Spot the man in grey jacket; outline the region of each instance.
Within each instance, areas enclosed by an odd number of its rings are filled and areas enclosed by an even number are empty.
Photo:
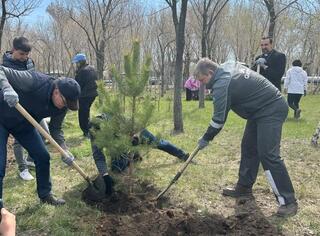
[[[199,139],[198,144],[200,149],[205,148],[214,137],[219,133],[227,119],[228,111],[232,110],[241,117],[247,120],[247,122],[241,145],[241,159],[239,173],[239,178],[235,188],[227,188],[223,190],[223,195],[234,197],[252,197],[252,187],[256,180],[260,161],[264,169],[266,176],[270,184],[280,206],[276,215],[283,216],[288,216],[296,214],[298,207],[295,197],[294,190],[288,173],[285,165],[280,156],[280,146],[282,126],[288,114],[288,105],[278,89],[262,76],[255,72],[235,62],[230,62],[219,65],[204,57],[197,63],[195,71],[195,77],[209,88],[213,90],[214,110],[214,115],[205,134]]]

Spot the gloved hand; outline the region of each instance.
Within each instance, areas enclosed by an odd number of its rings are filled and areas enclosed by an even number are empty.
[[[198,146],[200,150],[204,149],[207,145],[208,147],[209,141],[205,140],[202,136],[198,141]]]
[[[133,135],[131,139],[132,146],[136,146],[139,145],[139,137],[137,135]]]
[[[5,89],[3,93],[4,98],[4,102],[5,100],[9,106],[9,107],[13,107],[19,102],[19,98],[17,93],[11,88],[6,88],[8,89]]]
[[[65,151],[67,154],[67,156],[61,156],[61,160],[65,163],[70,166],[74,160],[74,158],[73,154],[69,151]]]
[[[107,196],[111,195],[113,193],[114,189],[113,190],[114,182],[114,181],[111,176],[107,174],[108,175],[104,175],[103,177],[105,184],[105,190],[106,190],[105,192]]]
[[[255,61],[256,65],[260,65],[263,69],[269,68],[268,67],[266,64],[267,62],[265,58],[259,58]]]

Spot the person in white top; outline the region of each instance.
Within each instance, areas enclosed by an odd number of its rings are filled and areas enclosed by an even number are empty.
[[[307,74],[302,68],[302,62],[299,60],[294,60],[292,64],[292,67],[287,71],[285,80],[284,81],[284,92],[289,94],[288,95],[288,106],[294,110],[294,118],[298,119],[300,118],[301,110],[299,106],[300,98],[301,100],[302,95],[306,96],[307,87],[308,79]]]

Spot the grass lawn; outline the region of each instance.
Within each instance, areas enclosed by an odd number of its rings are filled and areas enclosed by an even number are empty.
[[[280,220],[271,215],[277,210],[277,204],[262,170],[254,187],[257,205],[261,212],[272,225],[280,229],[284,235],[320,235],[320,178],[319,169],[320,165],[319,150],[313,148],[309,145],[311,137],[320,118],[320,95],[303,97],[301,105],[302,109],[302,118],[297,121],[291,118],[293,115],[291,110],[284,126],[281,153],[293,182],[300,208],[296,216],[284,220]],[[67,202],[65,206],[57,208],[40,204],[35,191],[36,187],[35,181],[25,182],[19,179],[16,165],[12,165],[7,169],[7,173],[4,183],[4,195],[5,207],[17,215],[17,229],[18,235],[95,235],[98,220],[103,213],[81,201],[81,191],[86,187],[86,183],[76,171],[69,168],[60,160],[60,155],[50,148],[52,152],[51,173],[54,193],[58,196],[63,196]],[[236,183],[240,157],[240,144],[245,121],[231,112],[224,128],[207,149],[200,151],[196,159],[198,165],[190,165],[178,182],[167,192],[167,196],[178,206],[191,206],[202,214],[214,213],[227,217],[235,213],[235,201],[221,196],[222,187]],[[156,111],[153,125],[147,128],[154,133],[158,134],[191,153],[195,147],[198,139],[205,131],[211,118],[212,110],[212,103],[207,100],[205,109],[199,110],[197,101],[183,102],[184,134],[172,136],[172,107],[166,99],[160,102],[159,111]],[[158,150],[151,150],[137,167],[136,174],[139,178],[150,181],[160,190],[166,186],[176,173],[182,163],[167,154]],[[65,121],[64,130],[68,144],[77,158],[78,163],[92,178],[97,172],[91,155],[90,142],[82,137],[78,125],[76,113],[69,113]]]

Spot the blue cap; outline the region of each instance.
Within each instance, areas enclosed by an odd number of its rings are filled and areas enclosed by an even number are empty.
[[[76,54],[72,60],[72,63],[77,63],[81,61],[86,61],[86,55],[82,53],[77,53],[79,54]]]
[[[67,108],[74,111],[79,109],[79,104],[78,100],[81,93],[81,90],[79,85],[74,79],[70,78],[63,78],[58,80],[57,85],[58,88],[63,97],[66,99]]]

